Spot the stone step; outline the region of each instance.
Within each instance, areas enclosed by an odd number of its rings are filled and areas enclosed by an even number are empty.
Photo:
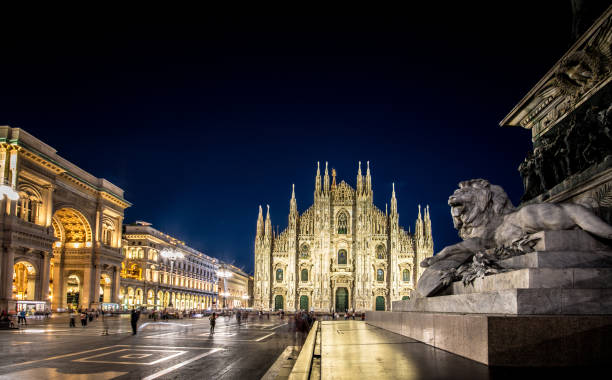
[[[610,250],[611,247],[602,242],[583,230],[561,230],[557,231],[542,231],[532,234],[531,237],[539,239],[534,248],[535,251],[575,251]]]
[[[543,288],[572,288],[587,289],[612,288],[612,268],[525,268],[492,275],[476,279],[470,284],[466,286],[460,281],[452,283],[442,294],[445,295],[453,295],[486,292],[493,291],[514,289]]]
[[[500,265],[505,268],[607,268],[612,268],[612,251],[607,250],[605,251],[537,251],[499,261]]]
[[[475,293],[416,298],[405,301],[393,301],[392,306],[392,311],[464,313],[489,314],[530,315],[567,315],[612,314],[612,289],[541,288],[537,289],[514,289]]]

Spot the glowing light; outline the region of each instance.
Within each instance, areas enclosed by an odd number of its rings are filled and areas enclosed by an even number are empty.
[[[19,199],[19,194],[11,187],[7,185],[0,185],[0,197],[5,196],[10,200],[15,201]]]
[[[110,278],[109,277],[105,277],[104,280],[104,281],[106,284],[110,284],[111,282]]]
[[[249,296],[245,294],[246,295],[241,296],[243,297],[241,298],[246,300],[250,298]]]
[[[59,247],[58,248],[62,246],[62,242],[58,241],[57,240],[54,244],[55,247]]]
[[[167,248],[164,248],[160,253],[161,256],[172,261],[173,261],[184,258],[184,254],[182,252],[175,250]]]
[[[217,276],[223,278],[229,278],[233,276],[233,275],[230,271],[224,270],[220,270],[217,272]]]
[[[90,241],[89,241],[85,243],[86,248],[87,247],[91,247],[92,246],[92,242]]]

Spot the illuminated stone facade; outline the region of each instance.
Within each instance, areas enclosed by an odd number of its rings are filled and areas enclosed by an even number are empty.
[[[184,244],[185,243],[155,229],[147,222],[138,222],[135,224],[125,225],[123,237],[124,242],[123,249],[124,259],[122,263],[120,297],[122,308],[144,307],[157,310],[168,308],[171,300],[173,308],[180,310],[202,310],[213,306],[217,300],[217,279],[218,261]],[[181,252],[184,257],[175,261],[173,265],[160,253],[165,249],[175,250]]]
[[[219,276],[219,307],[231,309],[236,308],[245,308],[249,307],[249,275],[240,269],[231,264],[221,263],[219,266],[219,271],[225,275]]]
[[[11,310],[26,308],[42,311],[47,308],[63,310],[69,306],[99,308],[102,302],[118,302],[119,276],[122,260],[121,249],[121,228],[125,209],[131,205],[123,197],[123,190],[104,179],[95,177],[58,155],[54,149],[21,129],[2,126],[0,130],[0,180],[4,193],[16,191],[20,197],[14,201],[2,194],[0,201],[0,239],[2,243],[0,264],[0,309]]]
[[[433,256],[433,240],[428,206],[424,210],[423,217],[419,208],[414,235],[400,227],[395,188],[392,192],[389,210],[382,211],[373,204],[373,193],[369,163],[364,177],[359,163],[356,190],[343,181],[336,185],[336,174],[332,168],[331,182],[326,162],[325,172],[323,178],[318,167],[315,179],[314,204],[299,215],[294,190],[291,197],[288,223],[288,227],[278,235],[273,230],[268,206],[265,222],[260,205],[256,232],[255,247],[254,309],[283,309],[287,311],[305,309],[323,312],[353,310],[361,311],[378,309],[389,310],[391,301],[404,299],[410,296],[422,271],[418,264],[426,257]]]

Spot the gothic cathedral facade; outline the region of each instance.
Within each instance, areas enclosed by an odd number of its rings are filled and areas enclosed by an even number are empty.
[[[331,183],[327,164],[322,178],[318,163],[315,181],[314,202],[301,216],[298,212],[294,189],[291,198],[287,229],[278,234],[273,231],[268,207],[265,222],[260,205],[255,240],[255,263],[254,308],[260,310],[314,310],[319,312],[381,310],[390,310],[390,302],[409,298],[422,271],[418,264],[425,258],[433,255],[433,240],[428,206],[422,217],[420,205],[414,233],[400,227],[394,186],[392,192],[389,210],[382,211],[374,205],[369,163],[364,177],[359,163],[356,190],[343,181],[336,185],[336,172],[332,169]]]

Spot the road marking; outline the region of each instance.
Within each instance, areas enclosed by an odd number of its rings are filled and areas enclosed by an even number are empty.
[[[100,348],[89,350],[82,351],[73,353],[55,356],[43,359],[36,360],[23,362],[21,363],[16,363],[4,365],[4,367],[8,367],[22,365],[30,364],[45,361],[64,358],[67,357],[74,356],[87,353],[103,350],[115,347],[118,347],[116,346],[108,346]]]
[[[283,326],[288,325],[288,323],[286,323],[270,328],[266,328],[266,330],[273,330]]]
[[[104,353],[84,358],[77,359],[72,361],[78,362],[95,363],[109,363],[116,364],[139,365],[153,365],[170,359],[183,354],[187,353],[189,351],[175,351],[163,350],[141,349],[124,348],[119,350]],[[130,350],[160,352],[169,353],[173,354],[151,362],[129,362],[97,360],[90,360],[92,359],[125,351],[129,351]]]
[[[275,334],[274,332],[271,333],[262,337],[258,339],[253,340],[255,341],[262,341],[262,340]]]
[[[143,380],[152,380],[171,372],[179,368],[204,357],[219,351],[224,350],[220,348],[215,348],[208,352],[203,353],[197,356],[190,359],[177,364],[173,366],[143,378]]]

